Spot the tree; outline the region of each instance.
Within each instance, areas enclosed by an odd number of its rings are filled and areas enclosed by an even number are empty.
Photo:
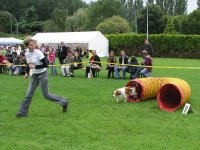
[[[98,0],[97,2],[93,2],[90,7],[88,11],[89,16],[89,20],[90,20],[88,24],[88,28],[92,30],[95,30],[96,26],[101,22],[102,22],[106,19],[115,15],[123,16],[123,10],[121,4],[122,3],[118,0]]]
[[[24,16],[25,12],[26,9],[33,6],[35,8],[35,12],[38,16],[38,20],[43,21],[48,20],[51,16],[53,12],[54,8],[62,9],[67,11],[69,15],[73,15],[76,11],[78,8],[87,7],[87,4],[81,0],[0,0],[0,10],[8,11],[9,12],[14,15],[17,19],[18,20],[22,17]]]
[[[38,20],[43,21],[47,20],[52,17],[51,16],[51,15],[53,11],[55,6],[56,6],[56,4],[55,0],[32,0],[32,4],[36,10],[36,14],[38,14]]]
[[[187,9],[187,4],[188,0],[175,0],[175,6],[174,15],[182,15],[186,13]]]
[[[55,8],[52,14],[52,19],[56,25],[57,27],[57,31],[61,32],[66,30],[66,22],[67,12],[64,10],[60,10],[62,9]]]
[[[87,29],[86,26],[86,25],[88,22],[88,9],[86,8],[81,8],[79,9],[75,12],[73,16],[71,16],[67,17],[66,21],[67,31],[73,32],[74,31],[83,31]]]
[[[2,11],[0,11],[0,32],[4,32],[9,33],[12,31],[10,29],[11,25],[10,20],[10,16],[4,12]]]
[[[25,11],[25,16],[20,19],[19,26],[19,31],[24,34],[28,34],[26,33],[30,34],[36,32],[41,32],[42,30],[42,26],[41,22],[38,21],[38,16],[35,12],[35,8],[33,7],[29,7],[31,8],[27,8]]]
[[[200,9],[200,0],[197,0],[198,9]]]
[[[174,4],[175,4],[174,0],[156,0],[156,5],[158,5],[161,9],[164,15],[173,15],[174,13]]]
[[[148,15],[149,27],[148,25],[149,29],[149,33],[152,34],[158,33],[162,33],[163,31],[161,27],[162,16],[162,12],[160,8],[156,5],[155,4],[152,4],[148,5],[148,7],[149,12]],[[138,18],[138,31],[141,33],[146,33],[147,31],[146,32],[147,26],[147,7],[146,7],[142,9]]]
[[[200,34],[200,10],[196,10],[194,11],[188,15],[189,16],[185,18],[182,23],[182,30],[184,34]]]
[[[166,27],[164,30],[164,34],[175,34],[176,33],[175,29],[172,18],[170,17],[168,17],[168,19]]]
[[[114,16],[112,17],[107,19],[103,22],[99,24],[96,28],[96,30],[100,31],[105,34],[108,34],[121,33],[119,34],[124,33],[129,33],[131,31],[130,28],[130,27],[127,21],[123,18],[119,16]]]
[[[153,4],[154,2],[154,0],[148,0],[148,4]]]
[[[182,15],[186,13],[187,9],[187,4],[188,0],[156,0],[156,5],[158,5],[162,10],[164,15]]]
[[[53,0],[57,3],[56,4],[54,7],[61,9],[66,10],[69,16],[72,16],[79,8],[83,8],[87,7],[87,4],[82,0]]]
[[[125,17],[127,21],[128,20],[131,25],[131,26],[137,33],[137,18],[139,13],[143,7],[143,0],[121,0],[122,5],[124,8],[124,14],[125,12],[124,19]]]
[[[43,31],[46,32],[54,32],[58,31],[57,26],[54,22],[55,21],[49,20],[45,21],[43,23]]]
[[[175,16],[173,17],[173,21],[175,29],[175,30],[177,33],[181,33],[182,35],[183,31],[183,27],[184,28],[182,24],[183,22],[187,17],[187,15],[178,15],[180,16]]]

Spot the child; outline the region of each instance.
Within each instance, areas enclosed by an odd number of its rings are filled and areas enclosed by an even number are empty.
[[[49,64],[53,66],[50,66],[51,70],[51,75],[56,76],[57,74],[56,67],[54,66],[55,64],[55,53],[53,48],[51,48],[49,49],[48,60]]]
[[[68,107],[68,104],[69,102],[63,98],[56,95],[50,94],[48,91],[48,79],[46,70],[47,64],[45,58],[43,54],[40,50],[36,49],[36,41],[32,39],[26,39],[24,42],[25,46],[28,48],[26,53],[25,54],[26,59],[28,64],[25,76],[25,80],[26,79],[28,78],[30,69],[32,70],[32,74],[28,89],[26,95],[26,96],[22,102],[18,112],[16,115],[18,117],[26,117],[28,113],[28,110],[32,100],[32,98],[36,89],[39,84],[44,97],[45,98],[51,101],[61,105],[63,108],[63,112],[66,112]]]

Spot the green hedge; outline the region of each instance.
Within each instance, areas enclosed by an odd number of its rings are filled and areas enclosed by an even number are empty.
[[[154,49],[154,57],[167,57],[188,58],[200,58],[200,35],[171,35],[155,34],[153,35],[149,35],[150,42],[152,45]],[[146,35],[142,34],[113,34],[105,36],[109,39],[110,50],[113,50],[118,56],[121,50],[125,50],[126,52],[129,56],[133,54],[137,56],[140,56],[140,52],[138,48],[144,43],[144,39],[146,38]]]

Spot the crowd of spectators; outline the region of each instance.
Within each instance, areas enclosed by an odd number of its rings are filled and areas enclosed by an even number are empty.
[[[152,70],[152,59],[153,49],[151,45],[147,39],[144,40],[144,45],[140,46],[139,50],[143,59],[143,60],[140,64],[137,59],[134,55],[128,57],[125,52],[126,51],[121,51],[118,61],[113,51],[110,51],[109,56],[107,59],[107,65],[106,69],[108,70],[107,78],[125,79],[128,72],[130,74],[129,78],[134,79],[140,77],[150,77]],[[55,49],[47,45],[43,44],[37,49],[42,51],[45,57],[51,71],[51,75],[56,76],[58,67],[55,66],[56,57],[58,57],[60,69],[63,77],[74,77],[74,70],[83,69],[82,58],[84,57],[89,58],[89,52],[87,49],[83,49],[79,46],[72,50],[69,47],[65,46],[64,42],[61,42],[59,48]],[[26,49],[21,47],[20,45],[10,46],[6,45],[6,46],[1,45],[0,48],[0,75],[4,71],[9,73],[11,75],[24,75],[26,70],[26,62],[25,55]],[[89,78],[93,77],[97,77],[97,73],[101,71],[102,67],[100,57],[97,55],[95,50],[91,51],[92,56],[90,57],[89,64],[85,66],[85,77]],[[120,72],[123,72],[121,77]]]

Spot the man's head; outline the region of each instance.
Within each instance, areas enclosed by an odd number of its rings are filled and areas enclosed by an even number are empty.
[[[148,52],[145,50],[142,51],[142,56],[145,57],[149,56],[148,55]]]
[[[96,50],[92,50],[92,55],[95,56],[96,54]]]
[[[146,38],[144,42],[146,46],[147,45],[149,44],[149,40],[147,39]]]
[[[123,51],[120,52],[120,53],[123,58],[125,56],[125,52]]]
[[[75,57],[78,57],[79,56],[78,52],[76,52],[74,53]]]
[[[110,53],[110,57],[114,57],[114,52],[112,50]]]
[[[70,50],[68,53],[69,58],[70,57],[72,56],[72,52]]]
[[[64,45],[64,42],[62,41],[61,40],[60,44],[63,48]]]

